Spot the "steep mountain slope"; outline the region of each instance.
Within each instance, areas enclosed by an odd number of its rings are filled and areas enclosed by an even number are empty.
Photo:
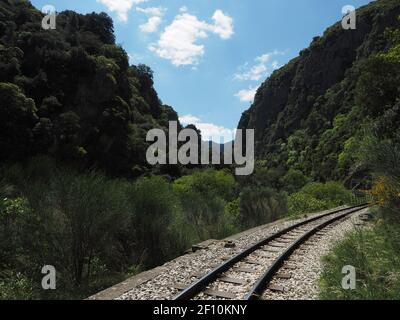
[[[1,0],[0,8],[0,161],[16,162],[38,154],[50,155],[64,162],[70,162],[81,166],[99,168],[115,176],[136,176],[148,170],[145,157],[147,146],[145,142],[146,133],[151,128],[168,126],[168,120],[178,120],[177,115],[171,107],[162,105],[153,86],[152,71],[144,65],[130,66],[126,52],[115,44],[112,19],[103,13],[82,15],[68,10],[57,15],[57,30],[44,30],[41,26],[43,15],[27,1],[11,0]]]
[[[317,180],[342,179],[356,173],[351,171],[351,163],[346,163],[344,151],[352,146],[364,123],[377,124],[384,113],[393,108],[399,95],[398,78],[393,73],[395,67],[381,65],[375,60],[376,73],[371,81],[367,80],[368,75],[374,74],[374,58],[378,53],[385,52],[393,46],[393,38],[388,37],[387,29],[399,26],[400,2],[396,0],[379,0],[357,10],[357,30],[344,30],[339,22],[326,30],[323,36],[314,38],[309,48],[302,51],[299,56],[276,72],[259,87],[253,106],[243,114],[238,127],[255,129],[257,155],[263,166],[278,169],[283,174],[290,168],[297,169]],[[373,107],[368,105],[366,87],[375,81],[382,91],[374,96],[382,103],[376,112],[372,111]],[[395,131],[398,127],[398,119],[392,118],[391,128]]]

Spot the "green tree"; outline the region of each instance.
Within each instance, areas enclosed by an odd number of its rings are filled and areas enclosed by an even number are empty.
[[[33,145],[33,138],[32,129],[38,119],[36,112],[36,107],[34,101],[23,94],[19,87],[10,83],[0,83],[0,140],[1,160],[12,159],[22,159],[27,157],[32,153]]]
[[[286,193],[279,193],[270,188],[265,187],[261,188],[257,188],[245,187],[240,194],[240,225],[246,228],[250,228],[271,222],[276,220],[283,216],[286,212]]]
[[[293,193],[298,191],[308,183],[310,179],[305,176],[301,171],[292,169],[289,169],[289,170],[283,178],[282,181],[283,187],[284,185],[284,190],[288,192],[289,193]]]
[[[171,256],[171,252],[174,246],[170,231],[174,216],[180,208],[177,200],[170,185],[162,177],[152,177],[148,178],[141,178],[130,187],[128,192],[130,201],[132,208],[130,229],[134,238],[137,261],[143,263],[145,267],[153,267],[163,262]]]

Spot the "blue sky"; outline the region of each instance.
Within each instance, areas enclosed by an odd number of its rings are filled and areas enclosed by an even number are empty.
[[[67,9],[83,13],[106,11],[113,18],[117,42],[128,52],[132,64],[145,63],[153,69],[155,74],[155,86],[163,103],[170,105],[178,112],[183,123],[194,123],[202,130],[205,140],[209,137],[218,142],[221,136],[230,139],[242,113],[250,106],[256,89],[274,69],[285,64],[309,44],[314,36],[321,35],[325,29],[342,18],[342,8],[346,5],[357,7],[367,4],[371,0],[174,0],[32,0],[33,5],[40,9],[46,5],[53,5],[58,12]]]

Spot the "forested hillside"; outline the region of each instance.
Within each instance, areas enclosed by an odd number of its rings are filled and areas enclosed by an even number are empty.
[[[377,0],[357,10],[357,30],[344,30],[339,22],[325,31],[322,37],[316,37],[308,48],[282,68],[274,72],[259,88],[253,106],[242,115],[239,128],[254,128],[256,133],[257,170],[250,182],[262,181],[288,192],[288,210],[293,213],[308,211],[319,206],[318,200],[307,197],[307,190],[314,190],[319,195],[323,187],[304,186],[298,193],[294,191],[309,181],[342,181],[348,189],[360,190],[372,196],[374,206],[371,210],[373,218],[368,228],[356,228],[323,259],[324,270],[320,280],[320,299],[358,300],[369,299],[400,299],[399,270],[400,243],[399,239],[400,177],[400,2],[396,0]],[[357,273],[357,284],[355,290],[344,290],[340,284],[343,278],[342,269],[344,265],[353,265]]]
[[[113,33],[113,21],[105,13],[82,15],[69,11],[58,14],[56,30],[44,30],[41,26],[43,14],[32,6],[29,1],[13,0],[3,0],[0,4],[0,102],[1,106],[0,127],[0,161],[16,162],[40,154],[48,155],[64,162],[70,162],[86,168],[98,168],[114,176],[134,177],[145,173],[148,169],[145,157],[147,147],[145,139],[148,130],[158,127],[168,127],[168,121],[179,119],[172,108],[162,104],[154,89],[151,69],[144,65],[130,66],[127,55],[123,48],[115,44],[115,37]]]
[[[318,181],[340,180],[345,181],[348,187],[365,187],[365,180],[369,175],[368,168],[356,165],[355,155],[366,130],[373,130],[382,139],[395,137],[399,132],[399,123],[400,72],[398,60],[383,57],[380,53],[385,53],[396,44],[396,38],[390,30],[400,26],[400,2],[396,0],[379,0],[357,10],[357,30],[344,30],[339,22],[326,30],[323,36],[314,38],[309,48],[301,51],[299,56],[280,69],[274,72],[259,88],[253,105],[243,115],[238,128],[254,128],[256,132],[256,145],[259,170],[269,170],[270,176],[284,176],[290,169],[299,171],[305,176]]]
[[[83,15],[70,11],[58,13],[56,30],[42,29],[43,14],[26,0],[1,0],[0,5],[0,299],[59,298],[81,298],[117,282],[141,269],[156,265],[185,251],[198,237],[189,237],[181,227],[187,222],[171,185],[164,179],[155,177],[133,181],[140,176],[163,174],[168,178],[180,176],[180,166],[151,168],[146,161],[146,133],[153,128],[168,128],[168,121],[178,121],[178,116],[172,108],[162,104],[153,86],[153,72],[145,65],[131,65],[123,48],[115,44],[112,19],[104,13]],[[52,264],[57,270],[57,290],[48,292],[41,290],[41,267]]]
[[[153,86],[153,73],[146,65],[131,66],[124,48],[115,44],[112,19],[104,13],[81,15],[71,11],[58,13],[56,30],[44,30],[41,25],[43,14],[25,0],[2,0],[0,4],[0,299],[84,298],[141,271],[161,264],[183,253],[193,244],[212,238],[222,238],[247,228],[277,219],[286,213],[286,193],[270,188],[259,189],[243,188],[243,194],[229,167],[222,170],[167,165],[152,167],[146,162],[146,133],[154,128],[168,129],[168,121],[178,121],[178,116],[172,108],[161,103]],[[41,269],[47,265],[53,266],[57,273],[57,290],[43,290]]]

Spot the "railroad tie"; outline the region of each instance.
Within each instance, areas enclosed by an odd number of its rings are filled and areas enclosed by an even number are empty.
[[[254,269],[248,268],[239,267],[231,269],[238,272],[247,273],[256,273],[260,272]]]
[[[304,243],[303,246],[310,247],[316,246],[315,245],[315,243],[307,242],[308,243]]]
[[[268,253],[278,253],[281,251],[276,249],[278,248],[274,247],[269,247],[267,248],[262,248],[261,250]]]
[[[278,248],[284,248],[288,246],[282,243],[271,243],[267,245],[271,246],[269,247]]]
[[[283,239],[279,239],[275,240],[277,244],[278,243],[287,244],[292,242],[296,239],[291,239],[281,238]]]
[[[173,284],[171,287],[174,289],[181,291],[185,290],[189,285],[182,284],[180,283],[175,283],[177,284]]]
[[[291,233],[289,236],[293,238],[294,240],[298,238],[300,236],[304,234],[304,232],[297,232],[295,233]]]
[[[272,252],[260,251],[255,254],[257,258],[261,259],[265,259],[270,260],[268,259],[273,259],[276,257],[270,253]]]
[[[248,283],[249,282],[243,279],[241,279],[230,277],[225,277],[227,276],[217,279],[220,281],[233,284],[240,285],[247,285]]]
[[[190,277],[197,278],[201,278],[205,275],[204,272],[196,272],[192,274],[191,273]]]
[[[286,273],[278,273],[277,275],[276,273],[276,278],[281,279],[291,279],[291,275]]]
[[[285,264],[283,267],[283,269],[293,270],[297,270],[298,268],[298,266],[297,265],[289,264]]]
[[[249,259],[245,259],[244,262],[248,264],[258,265],[262,266],[260,265],[264,265],[265,264],[256,260],[251,259],[247,258]]]
[[[229,292],[213,290],[209,289],[208,289],[204,291],[204,294],[215,297],[220,298],[231,300],[236,300],[237,298],[238,297],[234,294]]]
[[[282,242],[284,241],[288,241],[286,242],[289,243],[294,241],[298,238],[297,237],[293,237],[285,236],[281,238],[280,239],[279,241],[283,240],[282,241]]]
[[[274,292],[278,292],[282,293],[286,291],[285,290],[283,286],[273,285],[275,284],[271,284],[266,288]]]

